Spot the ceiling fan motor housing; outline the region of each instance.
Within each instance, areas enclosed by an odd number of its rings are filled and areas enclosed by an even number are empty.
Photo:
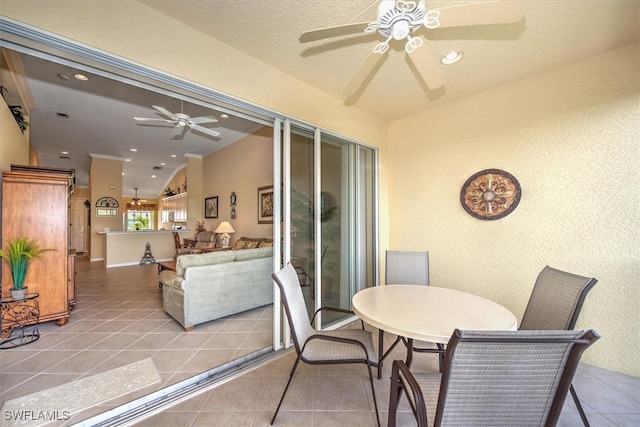
[[[396,40],[401,40],[407,38],[411,33],[419,28],[424,19],[426,11],[426,7],[424,1],[416,2],[407,2],[400,0],[396,1],[392,0],[382,0],[378,8],[378,21],[380,25],[377,32],[386,37],[391,37]]]

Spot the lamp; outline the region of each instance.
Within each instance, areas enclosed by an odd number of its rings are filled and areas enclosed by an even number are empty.
[[[222,221],[218,226],[215,231],[215,233],[221,234],[222,244],[224,248],[229,247],[230,234],[235,233],[235,231],[231,224],[227,221]]]

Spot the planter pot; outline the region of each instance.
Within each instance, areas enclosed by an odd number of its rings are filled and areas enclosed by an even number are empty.
[[[12,299],[17,300],[19,300],[24,299],[27,292],[27,287],[22,287],[24,288],[15,289],[17,288],[11,288],[10,291]]]

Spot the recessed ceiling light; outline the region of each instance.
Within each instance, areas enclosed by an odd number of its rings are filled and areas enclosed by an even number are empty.
[[[176,158],[178,156],[174,154],[171,155],[172,158]]]
[[[220,115],[220,117],[225,119],[229,117],[228,115],[223,113],[223,114]]]
[[[156,175],[151,175],[151,178],[156,178]]]
[[[126,158],[125,161],[126,162],[131,162],[131,159],[130,158]]]
[[[126,173],[122,172],[121,175],[124,176],[125,174]]]
[[[165,162],[161,162],[160,165],[164,166],[167,164]]]
[[[134,148],[131,148],[130,151],[133,152],[137,152],[138,150]]]
[[[67,151],[62,151],[61,153],[66,155],[70,153]]]
[[[88,79],[88,77],[82,74],[78,73],[77,73],[73,76],[78,80],[83,81],[87,81]]]
[[[462,59],[463,53],[462,51],[456,51],[458,50],[454,51],[451,51],[441,58],[441,63],[445,65],[450,65],[456,63]]]

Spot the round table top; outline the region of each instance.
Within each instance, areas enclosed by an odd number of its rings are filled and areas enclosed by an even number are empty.
[[[468,330],[517,330],[517,320],[513,313],[499,304],[479,296],[455,290],[432,286],[410,285],[388,285],[368,288],[358,292],[353,298],[353,311],[363,320],[373,326],[391,333],[416,340],[446,344],[455,329]]]

